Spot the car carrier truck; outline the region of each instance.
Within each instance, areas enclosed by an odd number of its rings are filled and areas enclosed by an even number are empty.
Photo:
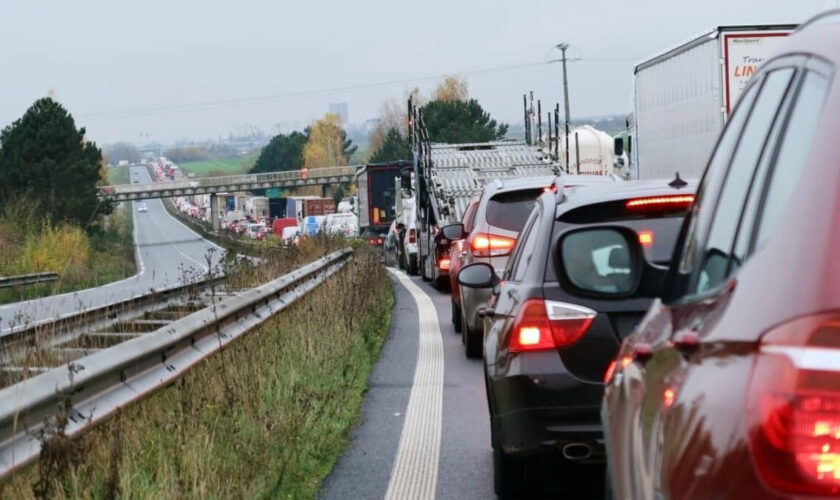
[[[683,178],[700,177],[717,139],[740,94],[759,67],[772,53],[782,38],[792,32],[797,25],[722,26],[716,27],[678,46],[646,59],[635,66],[634,107],[629,132],[632,139],[628,139],[625,134],[614,145],[616,157],[620,157],[630,149],[631,178],[652,179],[670,179],[678,172]]]
[[[449,241],[444,238],[439,229],[449,224],[460,222],[471,199],[482,192],[486,184],[492,180],[533,176],[560,175],[561,171],[557,158],[550,153],[550,149],[520,141],[504,141],[468,144],[434,144],[430,141],[422,116],[422,112],[409,102],[409,133],[413,154],[413,184],[410,171],[403,171],[401,181],[404,190],[414,190],[419,269],[422,279],[433,281],[436,286],[443,287],[448,282]]]

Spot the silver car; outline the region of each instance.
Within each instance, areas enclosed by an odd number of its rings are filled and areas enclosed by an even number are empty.
[[[555,188],[560,183],[565,186],[580,185],[619,181],[616,176],[600,176],[577,175],[558,178],[545,176],[501,180],[497,179],[487,184],[481,196],[472,220],[468,221],[471,228],[461,224],[454,224],[444,228],[443,233],[446,238],[452,240],[464,239],[460,252],[452,258],[459,258],[458,269],[477,262],[485,262],[494,267],[498,275],[502,275],[521,229],[533,208],[536,198],[546,190]],[[485,304],[493,291],[489,289],[459,287],[459,303],[451,306],[460,308],[460,314],[453,314],[453,317],[460,317],[460,329],[467,358],[481,358],[483,334],[482,323],[476,311]]]

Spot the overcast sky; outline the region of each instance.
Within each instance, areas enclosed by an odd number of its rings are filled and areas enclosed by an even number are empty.
[[[255,1],[177,0],[27,1],[0,0],[0,127],[17,119],[34,100],[52,91],[96,142],[217,138],[242,124],[254,124],[273,134],[278,123],[284,128],[297,127],[325,113],[330,102],[347,101],[351,123],[374,117],[383,99],[402,98],[408,87],[433,88],[437,75],[463,73],[472,93],[493,116],[509,122],[520,121],[522,92],[533,89],[542,100],[555,102],[562,96],[560,64],[521,65],[545,62],[560,55],[550,48],[562,41],[571,44],[570,55],[581,59],[568,67],[572,116],[624,113],[631,109],[633,63],[720,24],[800,23],[835,1],[819,0],[563,0],[547,1],[457,0]]]

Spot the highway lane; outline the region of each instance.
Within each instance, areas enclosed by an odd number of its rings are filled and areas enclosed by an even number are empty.
[[[206,275],[210,258],[210,267],[215,268],[224,253],[220,248],[202,238],[167,213],[161,200],[147,200],[148,212],[138,214],[137,209],[140,202],[134,202],[132,208],[134,219],[134,234],[138,264],[138,273],[130,278],[95,288],[0,306],[0,334],[19,325],[45,321],[67,314],[148,293],[152,289],[158,290],[175,286]],[[145,167],[132,167],[131,177],[143,184],[153,181]]]
[[[410,280],[420,292],[431,299],[438,324],[444,364],[441,383],[443,389],[439,455],[435,472],[422,465],[422,456],[416,452],[410,467],[417,470],[412,485],[404,490],[405,495],[394,495],[392,489],[390,497],[428,498],[428,495],[417,495],[416,488],[435,474],[434,497],[440,499],[494,499],[492,450],[490,442],[490,428],[483,376],[483,360],[470,360],[465,357],[459,334],[455,333],[450,322],[450,297],[420,280],[404,276],[395,281],[395,305],[389,334],[377,365],[371,375],[358,426],[351,433],[351,442],[323,486],[320,496],[323,500],[350,498],[384,498],[400,467],[395,465],[406,424],[406,414],[419,362],[428,362],[427,357],[417,355],[429,339],[419,334],[420,320],[427,311],[417,311],[421,305],[402,280]],[[603,498],[604,467],[565,465],[556,454],[537,465],[539,474],[552,479],[536,484],[534,498]],[[413,433],[424,437],[415,446],[421,450],[435,444],[428,426]]]

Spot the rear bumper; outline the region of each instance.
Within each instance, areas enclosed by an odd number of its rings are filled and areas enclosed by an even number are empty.
[[[491,398],[492,416],[497,442],[506,453],[525,455],[539,453],[554,448],[562,448],[565,444],[584,442],[593,447],[593,456],[603,456],[603,435],[600,411],[603,394],[603,384],[581,380],[566,371],[557,353],[552,351],[516,355],[504,371],[499,370],[488,378],[488,389]]]

